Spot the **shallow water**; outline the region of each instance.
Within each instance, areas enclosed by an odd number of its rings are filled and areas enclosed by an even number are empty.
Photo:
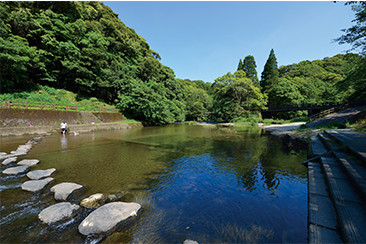
[[[181,243],[188,238],[202,243],[223,242],[307,242],[307,188],[306,169],[301,163],[306,157],[306,152],[302,151],[297,152],[284,150],[279,139],[254,128],[231,129],[212,126],[182,125],[159,126],[117,131],[106,131],[63,136],[59,135],[47,136],[25,156],[19,158],[39,159],[41,163],[31,169],[45,169],[54,167],[58,170],[52,176],[56,179],[41,192],[34,194],[20,190],[20,185],[27,180],[25,174],[18,176],[6,176],[2,174],[0,182],[1,206],[0,239],[1,243],[10,242],[45,243],[50,242],[91,242],[99,239],[86,239],[77,232],[77,227],[90,211],[82,211],[72,220],[49,226],[43,224],[36,218],[40,211],[55,202],[49,188],[61,182],[74,182],[86,186],[70,198],[71,202],[79,203],[81,199],[95,193],[113,194],[125,192],[124,201],[134,201],[140,203],[143,208],[138,217],[120,226],[114,234],[102,240],[107,242]],[[9,152],[16,149],[18,144],[24,144],[31,137],[1,138],[0,151]],[[3,170],[9,166],[1,166]]]

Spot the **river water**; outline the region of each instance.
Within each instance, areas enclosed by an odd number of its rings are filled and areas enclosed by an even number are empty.
[[[60,135],[46,136],[40,144],[34,145],[28,155],[19,158],[39,159],[40,163],[31,169],[57,168],[53,176],[55,180],[42,191],[35,194],[22,191],[20,185],[27,180],[25,174],[14,176],[1,175],[0,185],[1,201],[0,243],[24,242],[28,243],[71,242],[76,243],[89,242],[96,239],[87,239],[77,232],[77,227],[90,211],[83,210],[73,219],[49,226],[40,222],[37,216],[40,211],[56,202],[49,190],[53,185],[64,182],[74,182],[85,186],[82,190],[71,196],[70,201],[76,203],[94,193],[114,194],[125,193],[123,201],[133,201],[141,204],[142,208],[138,216],[119,227],[116,232],[102,241],[106,243],[122,242],[159,243],[181,243],[188,238],[200,243],[307,242],[307,189],[306,168],[300,163],[306,159],[306,151],[288,151],[284,149],[279,138],[270,135],[257,128],[219,128],[215,126],[183,125],[170,125],[168,126],[139,128],[119,131],[105,131],[64,136]],[[33,137],[2,137],[0,150],[8,153]],[[9,166],[1,166],[3,170]]]

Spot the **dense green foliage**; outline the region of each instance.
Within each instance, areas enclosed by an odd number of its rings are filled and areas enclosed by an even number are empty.
[[[183,80],[177,79],[182,84],[183,88],[183,93],[185,105],[186,121],[203,121],[208,119],[208,112],[212,106],[212,96],[208,94],[212,85],[202,82],[204,81],[198,80],[192,81],[188,79]]]
[[[240,69],[233,74],[229,73],[223,76],[216,79],[213,85],[213,92],[214,96],[213,107],[213,111],[216,119],[220,121],[229,121],[241,116],[248,111],[258,111],[265,108],[266,101],[265,96],[261,93],[260,88],[256,87],[253,83],[251,79],[247,78],[246,73]]]
[[[349,98],[352,100],[361,100],[366,101],[366,2],[361,1],[359,2],[352,1],[345,4],[347,5],[351,5],[353,10],[355,13],[354,25],[350,28],[343,30],[346,33],[336,40],[341,44],[347,43],[352,45],[354,50],[359,50],[363,58],[361,59],[355,64],[347,78],[339,85],[343,89],[349,89],[352,91]]]
[[[25,89],[35,89],[37,84],[47,85],[72,91],[85,95],[98,97],[109,103],[117,103],[125,114],[152,124],[161,124],[184,120],[184,105],[182,101],[182,87],[176,83],[173,71],[159,62],[160,56],[152,50],[143,38],[136,34],[134,30],[125,26],[110,8],[99,2],[59,2],[0,2],[0,35],[1,92],[5,93],[21,91]]]

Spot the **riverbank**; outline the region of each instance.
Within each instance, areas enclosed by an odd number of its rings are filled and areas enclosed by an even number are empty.
[[[125,123],[121,122],[119,123],[113,122],[115,123],[109,123],[87,124],[75,124],[69,125],[69,133],[71,134],[72,132],[81,133],[98,131],[109,130],[117,130],[135,128],[142,127],[142,123],[138,122],[130,123]],[[60,132],[59,126],[42,126],[32,127],[26,126],[20,127],[8,127],[0,128],[0,137],[14,136],[31,135],[55,134]]]

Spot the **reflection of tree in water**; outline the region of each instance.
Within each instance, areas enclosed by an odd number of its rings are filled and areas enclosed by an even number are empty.
[[[264,187],[271,191],[277,189],[280,183],[281,174],[278,174],[279,170],[289,172],[288,176],[296,175],[300,177],[306,177],[306,168],[302,169],[298,154],[293,155],[281,150],[281,143],[278,138],[270,136],[263,136],[261,130],[239,131],[226,128],[223,129],[213,129],[208,135],[195,137],[188,133],[182,134],[182,140],[173,140],[168,143],[161,144],[161,149],[165,152],[160,155],[158,160],[168,162],[167,167],[171,167],[175,164],[174,160],[184,156],[188,157],[208,153],[216,159],[217,165],[221,169],[237,176],[238,181],[247,191],[251,192],[257,189],[256,184],[263,182]]]

